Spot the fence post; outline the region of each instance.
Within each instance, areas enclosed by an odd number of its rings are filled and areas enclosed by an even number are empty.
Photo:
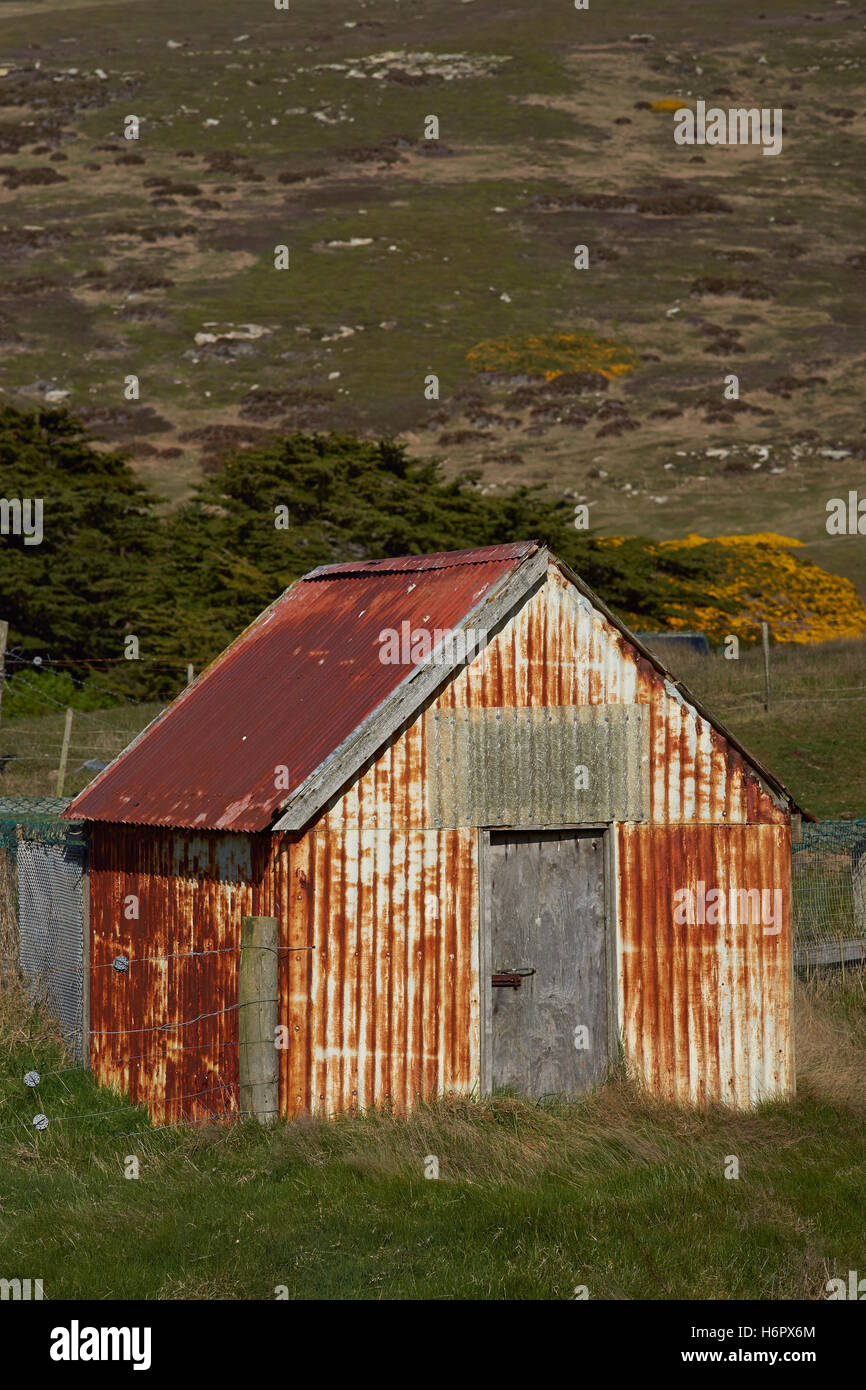
[[[275,1044],[278,1019],[278,921],[276,917],[260,916],[243,916],[242,921],[240,963],[238,981],[240,1110],[242,1115],[254,1115],[262,1124],[276,1121],[279,1104],[278,1052]]]
[[[761,622],[764,666],[765,690],[765,694],[764,707],[766,712],[769,712],[770,706],[770,663],[769,640],[769,631],[767,622]]]
[[[69,706],[66,711],[66,718],[57,779],[57,787],[56,794],[59,799],[63,796],[63,791],[70,739],[73,714],[73,709]]]

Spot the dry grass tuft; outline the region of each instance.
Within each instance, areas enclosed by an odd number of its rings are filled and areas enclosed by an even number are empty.
[[[56,1054],[62,1066],[64,1040],[59,1024],[42,1009],[34,1008],[28,984],[17,974],[11,972],[4,978],[0,992],[0,1053],[8,1053],[20,1048],[30,1051],[45,1048]]]
[[[808,981],[795,980],[794,1007],[794,1030],[798,1085],[825,1100],[852,1108],[866,1110],[866,968],[818,972]]]

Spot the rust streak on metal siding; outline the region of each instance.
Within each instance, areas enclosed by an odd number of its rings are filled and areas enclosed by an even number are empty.
[[[620,942],[619,961],[622,1031],[627,1056],[650,1090],[674,1100],[696,1103],[717,1101],[746,1107],[768,1097],[790,1095],[793,1085],[790,1010],[791,915],[790,850],[787,826],[744,824],[662,826],[630,824],[618,826],[618,909]],[[724,890],[729,899],[732,890],[782,891],[783,916],[779,934],[766,922],[689,924],[674,922],[674,893],[686,887],[696,891],[699,882]]]
[[[474,831],[396,833],[387,829],[337,831],[314,829],[299,839],[276,839],[268,872],[273,912],[289,927],[287,944],[308,944],[308,893],[316,951],[292,956],[282,978],[281,1018],[290,1020],[290,1053],[282,1060],[281,1107],[284,1113],[342,1114],[356,1107],[389,1104],[402,1112],[421,1099],[447,1090],[467,1094],[477,1081],[479,983],[477,975]],[[294,886],[299,872],[309,878],[303,895]]]
[[[159,1124],[237,1110],[237,1013],[220,1011],[237,1001],[237,952],[195,956],[185,954],[239,946],[241,916],[254,910],[248,837],[152,830],[145,835],[135,827],[101,824],[91,828],[91,1016],[93,1069],[100,1082],[129,1092],[132,1104],[146,1103]],[[129,971],[120,974],[110,967],[118,954],[130,957]],[[136,898],[139,917],[128,915]]]
[[[756,773],[636,649],[552,565],[547,582],[492,639],[482,657],[478,656],[430,703],[433,711],[453,712],[465,708],[542,706],[548,704],[640,703],[649,707],[651,818],[652,823],[724,823],[766,821],[785,824],[786,813],[763,788]],[[430,755],[425,742],[425,720],[420,714],[383,754],[328,811],[322,823],[332,829],[374,825],[408,829],[426,827],[425,766]]]

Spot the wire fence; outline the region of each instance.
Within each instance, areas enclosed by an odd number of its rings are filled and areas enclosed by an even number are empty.
[[[80,823],[60,820],[59,813],[68,803],[60,798],[40,798],[31,803],[5,798],[5,816],[0,822],[0,979],[4,982],[24,977],[31,1006],[41,1006],[60,1026],[68,1054],[77,1065],[83,1061],[83,922],[82,881],[87,843]]]
[[[856,821],[827,821],[803,824],[801,839],[793,845],[792,874],[795,948],[800,963],[829,964],[866,958],[866,819]]]
[[[190,686],[196,670],[192,662],[161,662],[143,658],[131,664],[126,658],[83,658],[73,661],[26,657],[17,651],[6,651],[4,669],[0,669],[0,695],[7,691],[3,711],[15,707],[15,696],[26,695],[27,709],[4,719],[0,728],[0,772],[7,787],[25,789],[54,787],[59,796],[66,790],[80,790],[80,774],[86,770],[91,775],[104,769],[171,698]],[[185,669],[186,677],[169,696],[164,692],[142,700],[112,683],[111,671],[132,665],[145,667],[150,671],[174,672]],[[61,689],[48,690],[39,676],[61,676],[70,684],[68,697]],[[95,672],[81,673],[83,667],[96,667]],[[60,715],[67,717],[65,730]]]

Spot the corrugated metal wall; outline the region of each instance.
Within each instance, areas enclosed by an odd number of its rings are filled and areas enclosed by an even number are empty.
[[[655,823],[745,823],[753,821],[785,823],[786,814],[741,757],[620,634],[554,567],[550,568],[547,582],[479,656],[430,705],[431,714],[474,707],[514,708],[598,704],[642,704],[650,706],[650,822]],[[327,812],[320,824],[333,828],[354,826],[427,827],[430,821],[425,791],[431,750],[428,745],[429,720],[421,715]]]
[[[255,912],[251,855],[257,848],[246,835],[187,832],[99,823],[91,826],[90,879],[91,989],[91,1065],[101,1081],[128,1092],[133,1103],[147,1100],[157,1124],[237,1110],[237,976],[241,915]],[[119,974],[111,964],[117,956],[129,957],[129,970]]]
[[[289,1048],[281,1053],[281,1107],[285,1114],[342,1112],[376,1103],[404,1109],[421,1095],[470,1090],[478,1078],[479,1032],[477,897],[475,892],[474,831],[396,833],[385,831],[311,832],[299,840],[275,838],[264,854],[261,837],[93,825],[90,877],[91,969],[91,1065],[102,1082],[129,1091],[132,1102],[147,1101],[159,1123],[238,1110],[237,985],[241,918],[246,913],[278,916],[281,948],[314,947],[280,952],[280,1021],[289,1027]],[[112,964],[117,956],[129,957],[129,971],[117,973]],[[136,898],[138,919],[127,917]]]
[[[618,943],[622,1035],[626,1055],[651,1092],[680,1101],[700,1103],[715,1100],[743,1107],[794,1090],[791,1018],[792,942],[791,861],[789,828],[769,825],[704,826],[620,826],[618,830],[617,861]],[[700,884],[725,891],[751,890],[781,891],[781,930],[775,931],[773,898],[761,903],[768,910],[765,920],[732,922],[730,910],[718,910],[719,922],[676,923],[677,890],[688,889],[697,895]]]
[[[277,841],[264,883],[260,911],[279,917],[282,946],[315,946],[314,951],[287,951],[281,969],[281,1017],[289,1026],[290,1048],[282,1054],[281,1105],[284,1111],[341,1112],[378,1103],[404,1109],[420,1097],[444,1091],[469,1092],[478,1077],[479,1019],[477,896],[475,889],[474,831],[400,833],[384,830],[350,830],[334,833],[314,831],[293,844],[289,836]]]

